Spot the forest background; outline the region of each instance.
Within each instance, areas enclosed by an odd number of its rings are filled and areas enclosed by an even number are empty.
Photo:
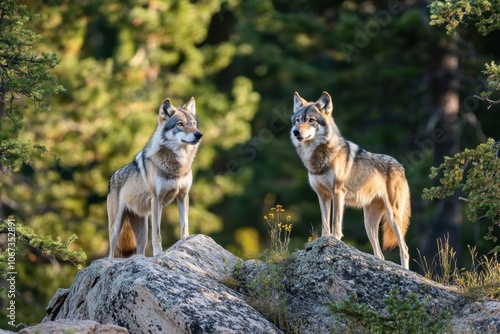
[[[447,233],[462,262],[466,262],[466,245],[476,245],[480,254],[490,251],[494,244],[482,238],[488,225],[466,220],[458,196],[434,202],[421,200],[422,190],[436,183],[428,177],[430,169],[461,149],[475,147],[489,137],[499,137],[500,111],[473,96],[487,89],[483,63],[500,58],[499,31],[482,36],[474,29],[462,28],[457,35],[447,35],[444,28],[429,27],[429,7],[425,0],[384,1],[186,0],[87,0],[83,1],[51,0],[43,1],[20,1],[40,17],[24,24],[41,36],[35,45],[38,52],[56,52],[60,62],[51,72],[64,90],[50,99],[51,109],[42,112],[29,101],[25,101],[23,138],[43,144],[56,155],[32,156],[30,164],[23,164],[18,172],[0,174],[0,218],[13,215],[17,222],[32,227],[38,234],[58,236],[65,240],[75,233],[79,236],[72,246],[87,253],[86,265],[108,254],[106,198],[109,179],[115,170],[131,161],[153,133],[159,104],[167,96],[178,106],[195,96],[200,127],[204,135],[194,166],[194,182],[191,190],[190,233],[204,233],[241,257],[254,256],[269,245],[264,215],[274,206],[281,203],[293,220],[291,249],[302,248],[314,229],[320,229],[319,207],[315,193],[308,185],[307,175],[289,139],[293,92],[298,91],[304,99],[315,100],[326,90],[334,100],[333,116],[344,136],[370,151],[390,154],[404,164],[411,189],[413,213],[407,239],[412,260],[417,258],[417,250],[431,258],[436,254],[436,240]],[[32,248],[17,256],[17,319],[27,324],[42,320],[46,304],[58,287],[69,287],[79,269],[70,263],[61,262]],[[347,210],[344,220],[344,241],[366,252],[373,253],[364,230],[362,210]],[[162,223],[163,248],[175,243],[180,235],[176,204],[165,207]],[[385,257],[398,263],[398,251],[392,251]],[[5,311],[6,299],[2,298],[0,315]],[[2,316],[0,326],[5,328],[6,318]],[[417,271],[418,265],[413,261],[410,268]]]

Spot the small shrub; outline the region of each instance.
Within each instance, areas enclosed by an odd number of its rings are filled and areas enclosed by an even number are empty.
[[[233,290],[237,291],[240,286],[241,286],[241,282],[235,277],[232,275],[225,275],[220,279],[220,283],[224,284],[224,285]]]
[[[239,288],[243,286],[242,282],[238,279],[240,278],[242,274],[242,270],[244,261],[240,259],[237,261],[233,268],[228,268],[227,265],[227,261],[228,260],[224,259],[225,267],[226,270],[227,268],[227,274],[220,278],[220,283],[221,283],[233,290],[237,291],[238,289]]]
[[[431,333],[442,333],[446,332],[446,327],[449,322],[449,313],[444,313],[439,316],[433,316],[427,313],[425,307],[426,301],[419,301],[417,294],[410,294],[405,298],[402,299],[398,289],[392,289],[389,295],[382,300],[385,306],[384,312],[380,313],[372,309],[366,304],[359,303],[356,296],[354,295],[341,302],[327,304],[331,312],[335,314],[343,314],[347,316],[351,319],[349,328],[356,332],[369,333],[391,333],[395,334],[400,333],[410,334]]]

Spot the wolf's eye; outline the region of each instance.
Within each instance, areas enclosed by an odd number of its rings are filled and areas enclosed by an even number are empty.
[[[184,124],[181,122],[177,122],[177,124],[176,125],[180,127],[182,127]]]
[[[310,118],[309,121],[309,123],[314,123],[316,120],[314,118]]]

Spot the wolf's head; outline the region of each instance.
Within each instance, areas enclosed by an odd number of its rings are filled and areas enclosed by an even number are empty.
[[[193,96],[188,102],[178,108],[174,107],[168,98],[163,101],[159,109],[158,122],[158,128],[161,132],[161,138],[166,141],[177,142],[180,144],[195,145],[199,143],[203,135],[198,128],[198,121],[196,117],[195,118],[196,110],[195,100]]]
[[[334,131],[338,131],[332,118],[333,104],[331,97],[327,92],[323,92],[320,98],[315,102],[308,102],[301,97],[297,92],[295,92],[294,99],[294,113],[291,119],[292,125],[291,136],[293,144],[306,143],[323,142],[327,140]]]

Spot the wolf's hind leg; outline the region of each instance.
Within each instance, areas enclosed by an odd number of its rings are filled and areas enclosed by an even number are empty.
[[[384,204],[383,201],[375,199],[373,202],[363,208],[364,212],[364,223],[366,232],[373,249],[374,255],[380,259],[384,259],[384,257],[380,246],[379,239],[379,224],[381,219],[385,212]]]
[[[404,269],[409,269],[409,257],[408,248],[405,242],[404,237],[404,232],[402,224],[402,219],[396,215],[391,205],[387,204],[386,207],[386,215],[387,221],[390,226],[390,231],[384,231],[384,247],[387,243],[389,250],[394,243],[394,241],[391,241],[395,239],[399,248],[401,263]]]

